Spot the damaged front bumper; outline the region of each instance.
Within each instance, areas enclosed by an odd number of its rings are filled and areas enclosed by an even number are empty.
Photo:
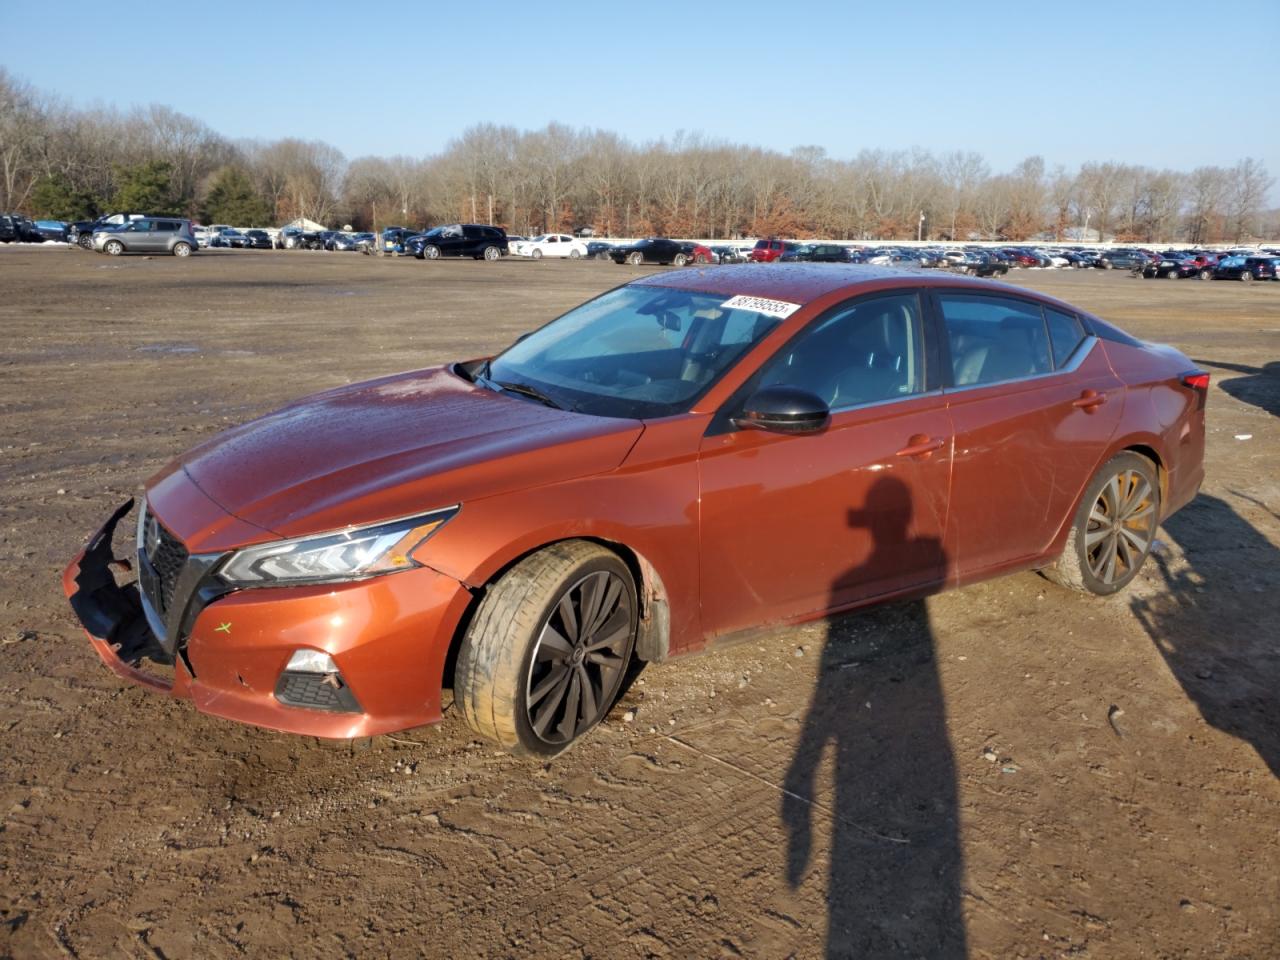
[[[139,585],[157,576],[141,544],[135,562],[115,559],[111,542],[119,523],[135,505],[133,499],[119,507],[64,571],[63,588],[97,655],[118,676],[149,689],[190,700],[200,712],[281,731],[340,739],[394,732],[440,720],[441,688],[450,642],[472,598],[462,583],[424,567],[356,582],[317,586],[274,587],[231,591],[215,584],[213,572],[224,555],[191,555],[179,574],[168,609],[160,610],[145,595],[158,596],[152,582],[143,591]],[[324,652],[337,667],[332,676],[301,676],[288,665],[299,650]],[[132,569],[136,561],[140,581],[118,585],[112,565]],[[172,679],[152,673],[147,662],[172,666]]]

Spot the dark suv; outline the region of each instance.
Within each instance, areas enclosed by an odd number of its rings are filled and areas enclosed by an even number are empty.
[[[448,256],[455,256],[496,261],[508,252],[508,238],[501,228],[488,225],[472,224],[451,224],[436,227],[422,234],[408,238],[404,244],[404,252],[420,259],[437,259]]]
[[[92,243],[93,249],[115,256],[127,253],[167,253],[180,257],[187,257],[199,248],[189,220],[165,217],[146,217],[133,220],[118,226],[94,231]]]

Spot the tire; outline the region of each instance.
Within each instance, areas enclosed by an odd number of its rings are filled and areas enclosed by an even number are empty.
[[[1200,270],[1198,274],[1198,278],[1203,281],[1212,280],[1213,276],[1212,270],[1206,268]]]
[[[703,254],[698,254],[694,259],[695,264],[703,265],[707,265],[711,262],[709,257]]]
[[[1136,576],[1150,551],[1159,524],[1160,508],[1160,487],[1154,464],[1148,458],[1126,450],[1114,457],[1101,468],[1086,488],[1075,516],[1062,554],[1053,564],[1042,571],[1047,578],[1065,587],[1099,596],[1109,596],[1121,590]]]
[[[1114,269],[1114,265],[1109,261],[1103,261],[1102,266],[1104,270],[1110,270]]]
[[[423,258],[430,260],[438,260],[441,256],[441,251],[437,246],[428,244],[423,249]]]
[[[636,590],[628,568],[616,554],[592,542],[572,540],[554,544],[520,561],[485,592],[459,649],[454,679],[454,699],[470,729],[517,754],[550,758],[564,751],[606,716],[619,692],[633,652],[638,622]],[[578,627],[581,613],[588,610],[594,628],[582,632]]]
[[[490,262],[499,260],[501,257],[501,250],[495,246],[487,246],[483,252],[483,259]]]
[[[639,265],[643,264],[644,260],[643,254],[637,251],[627,255],[626,260],[627,263],[633,265]]]
[[[673,265],[676,267],[682,267],[686,265],[688,261],[688,257],[685,254],[681,253],[674,256],[673,261]]]
[[[82,234],[77,237],[77,245],[83,249],[91,251],[93,248],[92,234]]]
[[[112,256],[120,256],[124,251],[124,246],[119,240],[109,240],[104,245],[104,252]]]
[[[536,260],[543,258],[543,252],[539,249],[535,248],[530,254],[531,258]]]
[[[1166,278],[1172,280],[1176,280],[1181,278],[1176,268],[1175,269],[1169,270],[1166,274]]]
[[[173,246],[172,254],[176,257],[189,257],[192,251],[189,244],[185,242],[178,242]]]
[[[569,258],[572,260],[577,260],[581,259],[582,255],[577,249],[570,250]]]
[[[1251,282],[1254,279],[1250,271],[1246,269],[1242,271],[1240,278],[1241,281],[1247,283]]]

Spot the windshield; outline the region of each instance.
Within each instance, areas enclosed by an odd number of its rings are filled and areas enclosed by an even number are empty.
[[[532,386],[564,408],[599,416],[637,418],[669,416],[686,410],[739,358],[780,323],[780,317],[732,306],[734,300],[724,295],[642,285],[621,287],[581,306],[524,339],[493,360],[486,377],[493,382]],[[794,306],[770,301],[766,304],[790,313]]]

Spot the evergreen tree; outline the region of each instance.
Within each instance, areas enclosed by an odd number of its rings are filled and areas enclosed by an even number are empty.
[[[239,167],[229,166],[223,168],[216,176],[202,207],[202,215],[205,223],[222,223],[246,226],[260,226],[268,223],[271,218],[270,206],[257,192],[250,177]]]
[[[37,215],[64,221],[72,221],[92,219],[98,214],[100,206],[96,197],[89,191],[76,189],[66,177],[60,174],[50,174],[39,180],[33,189],[31,203]]]
[[[172,184],[172,165],[165,161],[152,161],[129,167],[117,167],[115,172],[117,189],[113,199],[113,206],[118,212],[157,215],[180,216],[184,214],[186,205],[181,197],[175,196]]]

